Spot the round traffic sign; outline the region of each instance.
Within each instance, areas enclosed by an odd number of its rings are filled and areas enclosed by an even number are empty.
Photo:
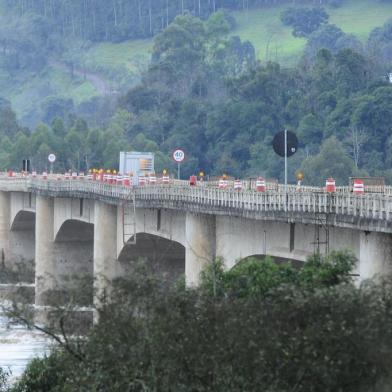
[[[48,155],[48,160],[50,163],[54,163],[56,161],[56,157],[55,154],[52,153]]]
[[[280,156],[283,157],[285,156],[285,131],[281,131],[276,134],[274,138],[272,143],[274,151]],[[287,157],[294,155],[298,148],[298,141],[297,137],[294,132],[287,131]]]
[[[180,163],[185,159],[185,152],[181,149],[177,149],[173,152],[172,156],[175,162]]]

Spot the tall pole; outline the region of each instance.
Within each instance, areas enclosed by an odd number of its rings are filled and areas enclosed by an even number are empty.
[[[287,131],[285,128],[284,135],[284,140],[285,160],[285,191],[287,194]]]
[[[178,180],[180,180],[180,163],[178,163]]]

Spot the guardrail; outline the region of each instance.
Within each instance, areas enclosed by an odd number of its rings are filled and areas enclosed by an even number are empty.
[[[173,208],[185,210],[198,210],[206,212],[210,210],[233,211],[244,214],[280,211],[285,212],[310,213],[329,213],[389,221],[391,217],[392,205],[392,197],[380,193],[357,195],[347,192],[339,192],[332,194],[324,193],[321,188],[311,187],[317,191],[290,192],[286,194],[279,191],[256,192],[255,190],[247,190],[237,191],[233,189],[220,189],[206,184],[199,186],[190,186],[184,181],[180,181],[167,185],[154,185],[131,187],[109,184],[97,181],[81,180],[68,180],[60,181],[52,179],[46,180],[35,178],[2,178],[0,180],[0,190],[9,191],[31,192],[56,197],[82,197],[101,200],[119,204],[123,201],[131,198],[138,204],[159,206],[163,208]]]

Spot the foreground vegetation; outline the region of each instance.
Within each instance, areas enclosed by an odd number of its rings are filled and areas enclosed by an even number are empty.
[[[142,265],[129,280],[117,281],[111,302],[99,310],[99,322],[85,340],[70,340],[67,350],[56,350],[46,358],[33,360],[20,381],[12,388],[12,392],[87,391],[258,391],[281,392],[298,391],[331,392],[386,391],[391,377],[390,363],[392,354],[392,283],[388,278],[380,283],[367,282],[358,288],[352,284],[350,273],[355,259],[348,253],[333,253],[327,258],[313,257],[300,271],[289,265],[277,265],[268,259],[264,262],[250,260],[225,273],[219,262],[204,272],[203,283],[199,289],[187,289],[180,283],[175,287],[169,288],[156,278],[148,275]]]

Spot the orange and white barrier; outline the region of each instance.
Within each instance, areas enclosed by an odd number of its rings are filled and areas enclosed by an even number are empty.
[[[227,188],[228,183],[226,179],[222,178],[220,178],[218,184],[218,188],[223,189]]]
[[[72,172],[72,179],[75,180],[76,180],[78,176],[77,177],[77,172]]]
[[[37,172],[35,171],[32,172],[32,177],[35,178],[37,177]]]
[[[123,186],[127,186],[127,187],[131,186],[131,177],[126,175],[124,176],[123,177],[123,183],[122,181]]]
[[[82,171],[80,174],[79,172],[79,178],[80,180],[84,180],[85,179],[85,175]]]
[[[190,175],[189,181],[189,185],[192,186],[196,186],[197,184],[197,176],[193,175],[191,177]]]
[[[48,178],[48,173],[47,172],[43,172],[42,174],[42,178],[45,180],[49,179]]]
[[[237,179],[234,182],[234,189],[238,191],[242,190],[242,184],[241,180]]]
[[[363,180],[355,179],[354,178],[353,189],[354,194],[364,194],[365,190],[364,188],[364,184]]]
[[[170,179],[169,176],[163,176],[162,179],[162,184],[168,184],[170,183]]]
[[[157,176],[153,175],[149,177],[149,184],[154,185],[156,185],[157,181],[156,177]]]
[[[117,185],[123,185],[124,177],[122,175],[118,174],[116,178],[116,180],[115,180]]]
[[[256,191],[259,192],[265,192],[266,190],[266,183],[264,178],[260,177],[258,177],[256,181]]]
[[[335,193],[336,191],[336,186],[335,179],[331,178],[328,178],[326,181],[326,192],[331,193]]]
[[[146,185],[146,178],[142,176],[140,177],[139,178],[139,186],[142,186]]]

